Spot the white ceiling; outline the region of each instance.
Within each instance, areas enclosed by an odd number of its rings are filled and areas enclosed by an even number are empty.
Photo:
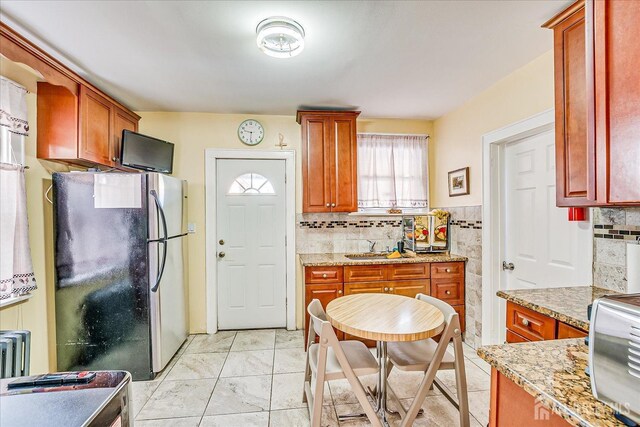
[[[539,28],[543,22],[565,7],[572,0],[452,1],[181,1],[3,1],[0,18],[32,38],[105,91],[137,111],[189,111],[291,115],[300,106],[348,107],[361,109],[366,117],[436,118],[451,110],[508,74],[552,48],[552,31]],[[295,58],[283,60],[269,57],[259,51],[255,43],[255,28],[258,22],[271,15],[285,15],[298,21],[306,30],[306,50]]]

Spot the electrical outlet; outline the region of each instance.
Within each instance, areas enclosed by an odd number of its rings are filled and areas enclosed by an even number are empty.
[[[189,234],[193,234],[196,233],[196,224],[194,223],[188,223],[187,226],[187,231]]]

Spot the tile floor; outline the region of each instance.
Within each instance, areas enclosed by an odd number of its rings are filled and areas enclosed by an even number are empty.
[[[135,425],[140,427],[157,426],[254,427],[301,427],[309,425],[308,411],[301,399],[305,358],[302,331],[271,330],[223,331],[213,335],[192,335],[162,373],[154,381],[134,382],[132,388]],[[480,359],[472,348],[464,345],[470,408],[472,413],[471,426],[486,426],[488,422],[490,371],[489,365]],[[354,420],[338,423],[337,414],[360,412],[359,405],[346,380],[331,381],[325,388],[323,415],[323,426],[359,427],[370,425],[366,420]],[[458,412],[439,391],[433,390],[424,404],[425,416],[418,418],[413,425],[452,426],[458,425]],[[405,373],[393,370],[389,382],[405,405],[409,404],[416,391],[422,377],[421,373]],[[453,371],[437,374],[450,391],[456,388]],[[375,384],[375,375],[361,379],[366,384]],[[392,425],[399,425],[399,419],[391,417]]]

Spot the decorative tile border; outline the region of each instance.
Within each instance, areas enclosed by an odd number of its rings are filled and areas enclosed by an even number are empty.
[[[482,229],[482,221],[480,220],[451,220],[450,225],[453,226],[458,226],[462,229]]]
[[[399,220],[369,220],[347,221],[343,220],[323,221],[300,221],[296,224],[299,228],[314,229],[343,229],[354,228],[358,229],[363,228],[381,228],[385,227],[400,228],[403,221]]]
[[[594,238],[598,238],[620,240],[633,241],[640,240],[640,226],[628,225],[606,225],[596,224],[594,227]]]

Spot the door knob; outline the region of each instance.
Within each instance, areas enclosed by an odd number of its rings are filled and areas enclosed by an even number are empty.
[[[502,269],[505,270],[513,271],[515,268],[514,264],[512,263],[508,263],[505,261],[503,261],[502,265]]]
[[[219,252],[218,256],[221,258],[224,258],[226,256],[225,252],[221,252],[223,251]]]

